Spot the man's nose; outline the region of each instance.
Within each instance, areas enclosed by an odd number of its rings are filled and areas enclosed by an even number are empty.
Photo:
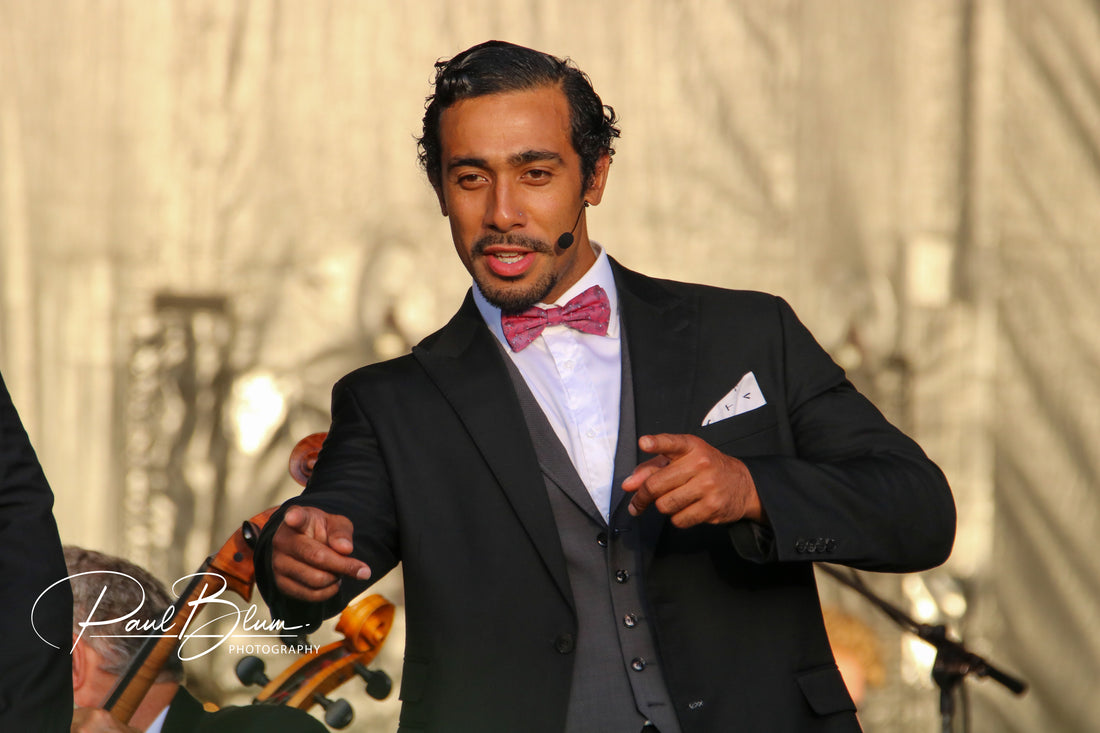
[[[493,187],[487,203],[485,215],[485,226],[490,229],[501,232],[510,231],[523,225],[525,218],[518,193],[514,187],[502,182],[498,182]]]

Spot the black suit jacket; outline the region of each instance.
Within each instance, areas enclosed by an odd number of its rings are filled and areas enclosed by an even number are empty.
[[[304,711],[280,706],[260,705],[229,707],[213,712],[206,712],[201,703],[181,686],[172,700],[161,733],[327,733],[328,729],[319,721]]]
[[[771,524],[765,529],[746,522],[678,530],[652,508],[635,522],[646,549],[645,589],[668,684],[684,732],[858,730],[852,706],[835,666],[824,632],[810,560],[826,560],[872,570],[913,571],[936,565],[948,557],[954,534],[954,505],[943,475],[913,442],[890,425],[849,383],[784,302],[772,296],[654,280],[614,265],[633,372],[637,433],[692,433],[746,461]],[[399,561],[404,565],[407,631],[401,731],[561,731],[570,683],[572,643],[578,628],[562,551],[534,451],[500,352],[469,296],[454,318],[405,357],[361,368],[334,387],[332,425],[308,488],[295,502],[346,515],[355,524],[355,552],[379,578]],[[364,586],[346,581],[342,594],[322,608],[289,601],[272,590],[269,549],[277,515],[264,531],[259,550],[260,587],[277,617],[302,619],[334,614]],[[762,408],[703,427],[708,410],[751,370],[768,403]]]
[[[3,381],[0,376],[0,642],[3,646],[4,663],[0,664],[0,729],[67,733],[72,717],[72,693],[71,662],[68,654],[72,625],[72,595],[67,581],[52,589],[35,608],[33,628],[31,620],[32,608],[42,591],[67,575],[55,520],[52,514],[53,495]],[[39,634],[60,649],[55,649],[39,638]]]

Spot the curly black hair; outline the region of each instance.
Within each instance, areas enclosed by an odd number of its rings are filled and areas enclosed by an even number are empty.
[[[447,60],[441,60],[435,63],[434,93],[427,97],[422,136],[417,140],[419,161],[434,188],[439,188],[442,176],[439,121],[443,110],[461,100],[490,94],[523,90],[544,86],[560,86],[570,106],[571,142],[581,161],[581,171],[586,190],[592,181],[597,161],[604,152],[613,156],[612,140],[621,136],[613,107],[603,104],[587,75],[568,59],[561,59],[532,49],[501,41],[491,40],[472,47]]]

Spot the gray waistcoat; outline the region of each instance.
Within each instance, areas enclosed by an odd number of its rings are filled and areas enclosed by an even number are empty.
[[[624,341],[622,351],[622,381],[619,431],[611,499],[611,526],[604,521],[559,439],[509,356],[504,356],[532,438],[565,555],[578,624],[566,733],[635,733],[649,719],[661,733],[679,733],[679,728],[661,670],[654,634],[644,597],[641,557],[636,521],[629,515],[621,483],[635,469],[636,443],[633,392],[628,352]]]

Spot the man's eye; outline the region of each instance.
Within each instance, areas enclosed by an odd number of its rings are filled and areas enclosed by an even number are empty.
[[[474,173],[469,173],[458,176],[457,181],[459,185],[465,188],[470,188],[478,185],[485,179],[481,176]]]
[[[540,169],[531,169],[533,170],[526,171],[524,175],[528,180],[535,182],[543,182],[547,181],[551,178],[551,174],[549,171]]]

